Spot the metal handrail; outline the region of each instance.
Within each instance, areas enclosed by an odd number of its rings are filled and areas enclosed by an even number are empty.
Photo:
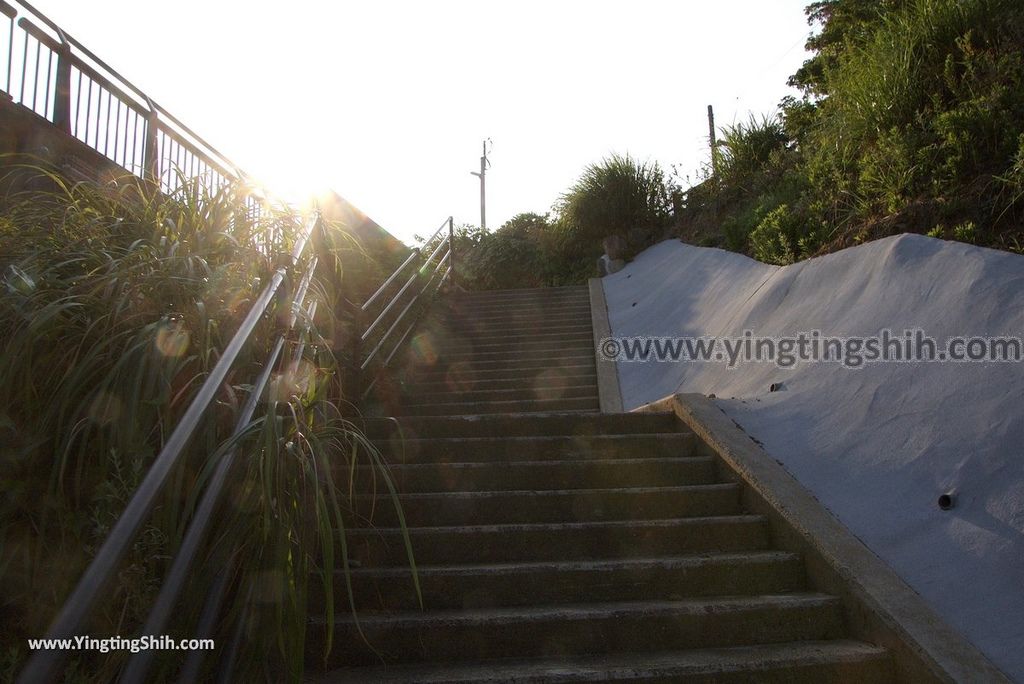
[[[375,356],[385,344],[387,340],[394,331],[401,323],[406,315],[433,280],[431,278],[426,286],[413,296],[403,309],[389,328],[381,337],[374,349],[367,355],[360,367],[361,371],[365,370],[370,364]],[[414,274],[405,287],[410,286],[418,277]],[[392,305],[398,301],[402,291],[392,301]],[[442,262],[448,258],[447,255]]]
[[[448,217],[436,231],[424,243],[425,248],[438,239],[428,258],[423,259],[423,248],[416,249],[385,281],[360,309],[360,314],[367,314],[383,292],[403,274],[408,272],[411,265],[415,265],[404,284],[392,298],[385,303],[372,322],[364,328],[356,326],[353,342],[354,349],[361,351],[363,344],[372,338],[374,332],[388,320],[392,311],[399,311],[367,354],[356,353],[354,363],[358,371],[359,384],[366,385],[360,395],[364,399],[376,382],[380,374],[390,363],[416,326],[418,316],[408,320],[417,302],[433,288],[434,293],[447,281],[454,281],[454,226],[452,217]],[[382,361],[378,360],[398,330],[404,330]],[[377,372],[367,384],[363,376],[377,362]],[[430,275],[422,289],[413,287],[428,271]],[[439,240],[439,236],[446,227],[449,233]],[[443,250],[445,255],[434,264],[434,260]],[[438,280],[437,276],[447,263],[448,267]],[[409,293],[413,293],[411,297],[405,298]]]
[[[251,308],[154,461],[123,512],[48,630],[46,639],[65,639],[73,637],[91,612],[104,589],[112,579],[144,521],[152,510],[168,479],[226,376],[287,276],[288,266],[280,266]],[[19,677],[19,682],[49,681],[68,653],[61,650],[41,650],[34,653]],[[316,214],[306,224],[290,255],[290,266],[296,265],[320,220]],[[255,405],[257,393],[255,387],[246,406]],[[161,602],[158,608],[163,612],[167,607]],[[194,556],[194,550],[190,546],[187,551]],[[269,364],[263,369],[266,375]],[[275,347],[275,355],[281,353]]]
[[[374,321],[370,324],[362,334],[360,338],[360,342],[365,342],[376,328],[387,316],[413,284],[418,279],[419,273],[418,269],[413,273],[395,296],[386,304],[384,308]]]
[[[450,240],[446,240],[444,241],[440,241],[437,246],[431,254],[427,258],[424,262],[424,265],[427,265],[431,263],[443,247],[447,246],[450,250],[452,245]]]
[[[5,91],[15,103],[26,107],[136,176],[155,182],[165,192],[179,188],[181,179],[203,178],[210,186],[219,186],[230,179],[248,181],[248,176],[236,167],[231,160],[165,109],[157,104],[140,88],[132,83],[25,0],[0,0],[0,12],[10,20],[7,36]],[[21,50],[15,54],[16,37]],[[35,53],[30,55],[30,42]],[[4,37],[0,31],[0,45]]]
[[[197,142],[206,148],[207,152],[220,158],[229,167],[235,168],[230,159],[164,108],[154,103],[143,90],[132,83],[81,43],[68,34],[26,0],[13,0],[28,10],[51,29],[63,35],[68,44],[80,51],[84,56],[106,71],[123,85],[130,90],[144,101],[151,104],[156,112],[172,123]]]
[[[389,287],[405,268],[419,256],[421,251],[420,248],[415,248],[406,259],[364,303],[360,309],[364,312],[368,311],[377,298]]]
[[[25,0],[0,0],[0,27],[8,23],[4,91],[15,104],[24,106],[134,175],[152,183],[163,192],[175,191],[184,180],[201,179],[213,188],[231,180],[248,181],[248,177],[233,162]],[[298,263],[320,218],[310,219],[290,256],[290,264],[277,269],[254,303],[154,461],[117,522],[62,607],[45,636],[51,639],[72,638],[81,628],[114,575],[166,485],[225,378],[287,277],[289,269]],[[447,282],[454,282],[454,230],[451,216],[423,243],[431,246],[447,226],[448,231],[425,260],[421,248],[416,248],[360,308],[360,313],[369,313],[410,266],[417,266],[403,287],[384,306],[374,322],[363,331],[356,325],[356,367],[367,372],[375,361],[385,369],[416,327],[415,305]],[[205,537],[237,456],[233,447],[221,457],[203,493],[144,626],[147,635],[163,631]],[[236,439],[251,420],[273,368],[282,357],[286,333],[280,333],[237,421],[231,439]],[[66,650],[41,650],[34,652],[19,677],[20,682],[49,681],[66,658]],[[229,584],[226,572],[216,579],[208,607],[201,620],[201,629],[209,629]],[[123,675],[124,681],[143,681],[152,662],[152,652],[133,654]],[[295,293],[287,329],[295,327],[316,263],[313,258]],[[359,357],[360,348],[394,311],[399,311],[367,357]],[[434,267],[422,288],[413,288],[445,247],[446,251]],[[16,98],[14,80],[16,35],[21,50]],[[247,210],[258,216],[260,208],[257,194],[245,198]],[[304,338],[298,345],[291,363],[296,364],[302,352]],[[402,329],[402,333],[384,356],[391,338]],[[306,312],[308,321],[316,311],[315,300]],[[188,668],[198,668],[196,657],[189,659]],[[35,54],[30,60],[30,43]]]
[[[412,250],[412,252],[405,260],[363,304],[361,309],[364,313],[369,310],[373,304],[387,289],[407,266],[414,261],[422,252],[422,248],[417,247]],[[452,217],[448,217],[441,225],[424,243],[424,246],[429,245],[440,233],[443,229],[447,227],[451,228]],[[428,264],[433,258],[437,250],[424,261]]]
[[[188,573],[208,530],[237,454],[237,445],[233,445],[221,458],[214,474],[202,497],[142,630],[142,634],[162,634],[175,604],[188,577]],[[280,333],[268,358],[238,418],[230,440],[237,440],[249,425],[270,380],[271,374],[281,355],[288,333],[295,325],[317,263],[317,257],[311,259],[293,300],[291,316],[286,330]],[[140,650],[131,657],[120,680],[124,684],[131,684],[144,681],[155,654],[150,650]],[[311,320],[316,308],[315,300],[310,305],[306,321]],[[295,351],[296,358],[301,357],[304,340]]]
[[[411,325],[394,346],[391,351],[385,359],[383,363],[383,367],[387,367],[397,353],[403,346],[407,338],[415,329],[415,325]],[[450,265],[441,278],[440,284],[453,275],[453,269]],[[436,270],[421,293],[425,292],[430,285],[436,273]]]

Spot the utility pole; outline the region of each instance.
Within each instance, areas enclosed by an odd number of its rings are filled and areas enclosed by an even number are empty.
[[[716,135],[714,121],[713,107],[709,104],[707,108],[709,128],[709,139],[711,154],[712,174],[716,178],[718,174],[718,156],[716,142]]]
[[[480,178],[480,201],[481,223],[481,228],[486,229],[486,223],[485,180],[486,170],[490,165],[488,157],[488,142],[493,146],[492,141],[488,138],[483,141],[482,146],[482,155],[480,158],[480,172],[469,172],[474,175]]]

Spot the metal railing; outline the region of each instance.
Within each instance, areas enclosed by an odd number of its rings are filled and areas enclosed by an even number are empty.
[[[320,218],[317,214],[307,222],[290,255],[289,263],[278,268],[260,294],[155,459],[131,499],[48,630],[46,639],[69,639],[78,634],[115,576],[127,553],[166,487],[169,477],[181,464],[184,452],[192,436],[207,415],[207,410],[260,320],[264,317],[292,269],[299,264],[313,231],[319,229]],[[179,597],[224,489],[235,455],[233,448],[219,462],[210,483],[205,490],[146,622],[143,634],[160,634]],[[235,437],[249,424],[283,350],[286,338],[298,321],[316,264],[315,255],[310,260],[290,302],[291,312],[286,328],[281,331],[237,420],[234,432]],[[31,683],[52,681],[67,655],[65,650],[41,650],[35,652],[19,676],[18,682]],[[151,651],[142,651],[132,657],[120,681],[137,682],[144,680],[153,656]],[[219,605],[228,583],[217,581],[214,588],[221,593],[208,598],[206,605]],[[289,363],[296,366],[303,352],[305,330]],[[315,301],[305,312],[306,325],[315,312]]]
[[[154,184],[161,192],[170,193],[197,179],[215,191],[225,184],[248,179],[229,160],[24,0],[0,0],[0,60],[3,91],[14,103],[28,109],[129,172]],[[290,298],[291,315],[278,336],[237,418],[232,439],[249,425],[277,365],[293,371],[300,363],[317,303],[304,303],[317,262],[316,255],[304,257],[313,231],[324,229],[318,214],[307,222],[286,263],[274,272],[163,446],[127,505],[48,630],[46,639],[69,639],[82,632],[175,472],[181,467],[190,440],[204,420],[209,420],[209,407],[256,328],[303,258],[308,264]],[[421,247],[416,249],[357,311],[352,344],[359,389],[352,398],[364,398],[410,337],[423,310],[444,283],[454,281],[453,221],[450,216]],[[221,457],[201,496],[141,633],[163,634],[200,552],[237,459],[234,448]],[[232,574],[227,564],[213,582],[195,631],[198,638],[210,636],[220,616]],[[17,681],[25,683],[46,682],[55,679],[69,652],[55,649],[34,651]],[[119,679],[125,682],[145,681],[155,653],[144,650],[132,655]],[[229,679],[244,620],[240,617],[226,653],[219,653],[221,678]],[[195,650],[188,655],[180,675],[183,681],[195,680],[201,668],[203,653]],[[246,212],[253,221],[261,214],[262,199],[255,194],[246,198]],[[290,335],[296,335],[295,352],[286,358],[284,350]]]
[[[454,281],[454,234],[453,217],[448,217],[422,247],[414,249],[408,257],[365,302],[359,310],[352,342],[359,398],[364,399],[373,387],[383,370],[387,368],[413,332],[423,308],[446,281]],[[423,256],[428,249],[429,255]]]
[[[173,192],[189,180],[198,179],[214,191],[232,180],[246,180],[245,174],[234,166],[231,161],[103,61],[24,0],[0,0],[0,58],[3,62],[3,90],[15,104],[22,105],[132,174],[153,182],[165,193]],[[248,210],[258,216],[260,201],[254,197],[248,201]]]
[[[175,470],[181,467],[188,442],[207,415],[210,404],[258,324],[303,256],[314,230],[323,230],[318,214],[308,221],[286,264],[278,268],[263,289],[162,448],[116,523],[48,630],[45,639],[73,639],[82,629],[112,581]],[[450,216],[421,248],[416,248],[359,309],[363,317],[376,314],[370,325],[354,327],[355,363],[365,388],[359,398],[364,398],[415,330],[420,315],[444,283],[454,281],[454,223]],[[210,529],[236,460],[237,449],[232,447],[219,460],[190,521],[140,633],[150,635],[164,633]],[[231,440],[237,438],[250,424],[276,366],[285,365],[284,372],[294,371],[300,362],[309,334],[309,324],[316,312],[317,302],[305,303],[318,258],[312,254],[290,300],[290,317],[278,336],[236,420]],[[231,566],[223,566],[212,583],[194,633],[197,638],[211,638],[230,584]],[[22,684],[54,681],[69,651],[42,650],[34,652],[17,681]],[[142,649],[131,656],[118,681],[131,684],[146,681],[156,653]],[[220,680],[229,682],[242,631],[244,614],[239,619],[226,653],[220,654]],[[194,681],[202,666],[203,651],[192,651],[182,666],[182,681]],[[304,313],[292,355],[282,360],[285,345],[300,320],[300,312]]]

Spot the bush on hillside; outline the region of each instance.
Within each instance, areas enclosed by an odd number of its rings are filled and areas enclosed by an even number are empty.
[[[807,6],[808,17],[824,24],[807,46],[817,52],[789,82],[803,89],[804,97],[783,100],[780,122],[769,117],[723,131],[719,175],[691,193],[680,221],[680,235],[695,242],[709,241],[775,261],[797,259],[897,232],[929,232],[937,226],[976,226],[969,234],[974,243],[1019,250],[1023,240],[1021,141],[1024,134],[1024,6],[1016,0],[824,0]],[[969,232],[943,229],[936,233],[950,239],[964,239]]]
[[[606,236],[619,235],[625,238],[634,253],[663,237],[672,215],[674,189],[657,164],[639,163],[628,156],[614,154],[601,162],[588,166],[577,181],[556,203],[556,217],[552,220],[548,214],[524,213],[516,215],[492,233],[465,225],[457,231],[459,283],[471,289],[504,289],[579,284],[597,275],[596,262],[603,250],[602,241]]]
[[[498,230],[481,235],[479,240],[466,255],[467,266],[463,274],[464,286],[479,290],[528,288],[549,286],[558,279],[559,266],[557,258],[559,252],[555,234],[547,214],[521,213],[504,223]]]
[[[639,163],[628,155],[613,154],[601,162],[589,165],[576,182],[560,199],[556,206],[558,225],[566,235],[570,254],[598,255],[602,252],[601,240],[610,235],[622,235],[635,247],[645,246],[662,233],[672,215],[671,189],[658,163]]]

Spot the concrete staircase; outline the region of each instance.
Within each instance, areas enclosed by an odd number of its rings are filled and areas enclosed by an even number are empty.
[[[384,496],[357,500],[360,512],[375,508],[374,525],[349,531],[350,549],[359,566],[351,574],[358,618],[352,616],[342,575],[335,581],[335,634],[324,682],[585,682],[589,681],[698,682],[885,682],[893,679],[892,662],[886,650],[847,638],[840,600],[808,588],[800,556],[773,548],[765,518],[742,510],[739,485],[723,478],[718,464],[672,414],[597,414],[592,340],[578,331],[590,323],[578,289],[568,288],[552,293],[466,295],[438,320],[466,333],[466,354],[418,369],[419,387],[433,399],[424,402],[410,394],[409,417],[368,419],[365,430],[385,454],[399,490],[422,589],[423,609],[417,603],[398,518]],[[529,346],[522,328],[502,323],[493,302],[499,298],[527,329],[563,342],[544,350],[562,352],[548,357]],[[590,392],[580,397],[540,397],[530,391],[556,386],[538,374],[551,367]],[[328,625],[317,618],[308,633],[310,664],[318,668]],[[484,339],[504,350],[490,357]],[[572,332],[543,333],[548,323]],[[373,475],[366,467],[357,471],[367,484]]]
[[[588,287],[565,287],[528,290],[462,293],[430,314],[412,346],[405,373],[400,412],[406,415],[438,415],[554,411],[598,411],[599,405]]]

